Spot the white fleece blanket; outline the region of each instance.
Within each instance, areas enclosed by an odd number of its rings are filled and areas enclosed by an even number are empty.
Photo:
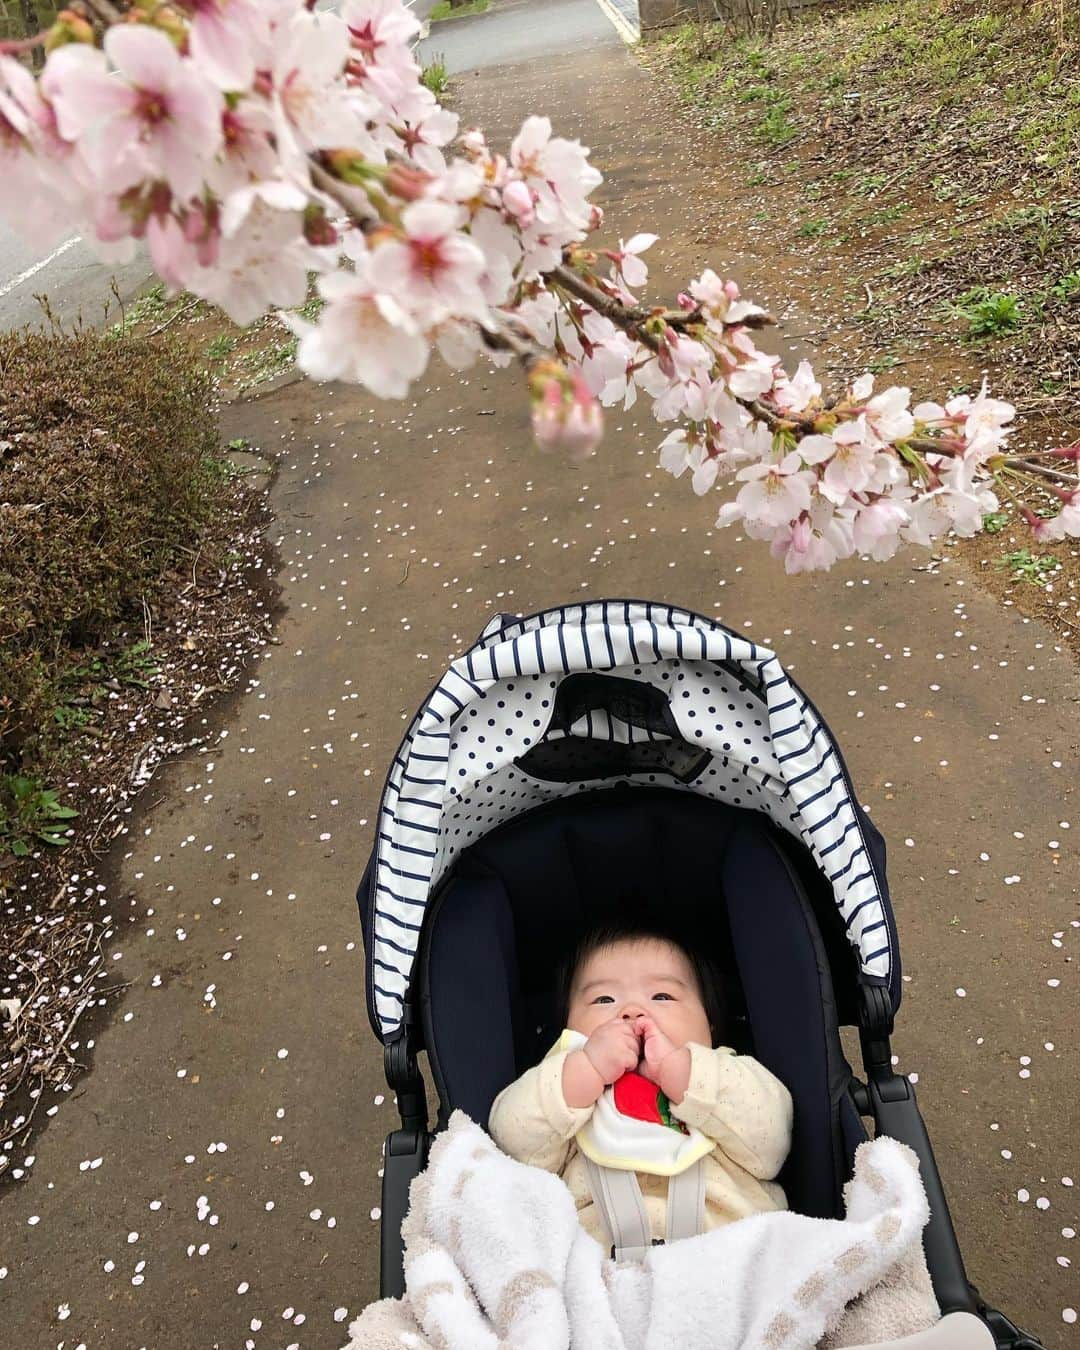
[[[894,1338],[924,1329],[938,1319],[920,1242],[929,1211],[913,1150],[886,1137],[860,1145],[845,1195],[846,1219],[828,1221],[785,1212],[763,1213],[651,1252],[643,1264],[616,1265],[578,1223],[572,1196],[558,1176],[509,1159],[464,1113],[457,1112],[432,1147],[428,1168],[412,1184],[404,1232],[406,1297],[371,1304],[351,1326],[347,1350],[669,1350],[799,1350]]]

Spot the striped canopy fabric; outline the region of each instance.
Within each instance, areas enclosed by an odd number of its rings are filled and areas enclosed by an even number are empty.
[[[523,618],[495,615],[473,647],[453,662],[416,715],[393,762],[383,795],[372,871],[373,915],[368,954],[368,993],[385,1041],[398,1031],[428,898],[459,852],[505,821],[557,797],[621,783],[670,786],[762,812],[804,843],[830,883],[864,974],[888,981],[893,962],[883,880],[877,874],[838,748],[813,706],[787,675],[773,652],[696,613],[652,601],[608,600],[559,607]],[[692,776],[653,765],[647,772],[557,781],[528,772],[530,762],[567,736],[581,744],[655,742],[671,741]],[[559,686],[570,676],[584,671],[634,681],[662,691],[676,732],[667,736],[633,718],[587,710],[569,725],[552,725]]]

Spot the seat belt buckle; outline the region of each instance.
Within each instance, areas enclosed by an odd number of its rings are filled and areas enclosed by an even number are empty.
[[[653,1238],[650,1243],[654,1247],[666,1245],[665,1239]],[[616,1260],[616,1247],[612,1245],[609,1252],[609,1259]]]

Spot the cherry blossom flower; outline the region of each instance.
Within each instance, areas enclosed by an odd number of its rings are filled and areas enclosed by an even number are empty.
[[[736,477],[745,484],[738,493],[734,505],[742,518],[773,527],[785,526],[809,508],[814,480],[813,475],[801,467],[801,458],[797,452],[792,452],[777,464],[756,463],[747,465],[737,471]]]
[[[146,222],[145,238],[155,270],[165,283],[171,295],[184,290],[188,279],[200,265],[199,251],[195,243],[187,239],[182,225],[171,212],[152,213]]]
[[[469,225],[469,236],[483,254],[484,266],[479,278],[479,288],[484,299],[490,306],[501,305],[506,301],[513,284],[515,272],[522,258],[522,247],[516,235],[493,209],[481,209]]]
[[[553,232],[566,236],[564,243],[583,236],[590,224],[591,212],[588,196],[602,181],[602,176],[588,161],[588,151],[575,141],[551,137],[552,127],[548,117],[528,117],[511,145],[510,162],[535,192],[538,222],[553,228]]]
[[[806,463],[827,463],[818,490],[836,505],[842,505],[851,494],[865,490],[870,484],[877,467],[877,453],[873,445],[867,443],[868,430],[864,415],[855,421],[840,424],[831,436],[812,434],[799,441],[798,452]]]
[[[412,10],[396,0],[346,0],[342,12],[342,18],[347,26],[352,47],[360,52],[368,64],[406,73],[415,65],[410,50],[412,42],[420,32],[421,26]]]
[[[740,299],[740,289],[733,280],[724,281],[711,269],[706,269],[701,276],[690,284],[689,295],[693,302],[702,308],[710,327],[722,333],[725,325],[734,325],[750,316],[764,314],[764,310],[758,306]]]
[[[910,520],[903,530],[903,537],[909,542],[928,545],[951,529],[963,537],[970,537],[981,529],[984,516],[996,510],[998,503],[996,495],[988,489],[972,492],[942,486],[915,498],[908,505]]]
[[[431,106],[418,108],[395,130],[402,143],[405,152],[412,161],[430,173],[438,174],[446,171],[446,163],[441,148],[449,145],[457,134],[459,122],[458,116],[439,107],[433,97],[429,95]]]
[[[186,0],[185,7],[194,13],[188,37],[194,64],[223,91],[239,91],[249,88],[254,78],[257,57],[268,41],[269,27],[266,11],[260,5],[259,0]]]
[[[770,543],[771,556],[783,559],[785,571],[789,574],[819,570],[829,570],[837,560],[849,556],[853,550],[850,521],[829,503],[818,497],[810,510],[779,530]]]
[[[648,268],[639,255],[649,249],[660,237],[649,233],[637,233],[625,244],[620,238],[619,248],[612,251],[614,270],[628,287],[637,288],[646,285],[648,278]]]
[[[207,187],[222,198],[235,189],[255,181],[273,178],[279,162],[271,140],[273,132],[273,120],[269,109],[264,103],[251,98],[242,98],[225,106],[222,113],[222,148],[215,162],[209,166],[206,176]]]
[[[738,361],[727,377],[729,388],[735,397],[750,401],[760,397],[772,389],[776,369],[780,364],[780,358],[758,351],[746,330],[737,329],[725,335],[730,354],[721,348],[720,356],[725,365]]]
[[[719,458],[711,453],[703,440],[695,434],[691,439],[685,429],[681,428],[669,433],[660,447],[660,464],[677,478],[688,469],[692,470],[691,485],[696,495],[704,495],[714,486],[719,470]]]
[[[911,390],[904,387],[894,387],[870,399],[860,419],[876,436],[880,445],[889,445],[906,438],[914,432],[914,418],[908,410]]]
[[[485,269],[485,258],[477,244],[460,231],[464,213],[449,204],[436,201],[420,201],[407,206],[400,216],[405,238],[391,240],[380,245],[375,252],[381,288],[394,295],[403,308],[413,313],[427,312],[434,322],[449,315],[486,320],[489,310],[478,288]]]
[[[0,213],[18,233],[33,236],[43,247],[52,244],[66,228],[66,209],[78,182],[72,171],[78,169],[76,152],[57,137],[52,109],[40,96],[34,77],[14,58],[0,54],[0,170],[5,188],[0,197]]]
[[[309,271],[326,267],[326,260],[304,240],[303,228],[304,195],[297,187],[281,182],[256,184],[233,193],[225,203],[221,219],[222,238],[215,266],[194,272],[187,277],[186,285],[193,293],[219,305],[238,325],[250,324],[271,306],[297,307],[307,300]]]
[[[984,377],[978,396],[968,407],[963,432],[969,449],[989,455],[998,452],[1010,431],[1005,425],[1015,417],[1015,407],[1007,402],[991,398],[987,395],[987,383]]]
[[[182,201],[200,192],[206,172],[221,143],[221,96],[191,62],[184,60],[165,34],[141,25],[111,27],[105,35],[104,52],[77,43],[51,52],[40,85],[55,109],[60,132],[66,140],[77,142],[101,192],[120,193],[148,178],[164,180]]]
[[[410,383],[424,372],[429,358],[429,346],[414,320],[388,295],[376,290],[370,275],[374,265],[359,264],[354,274],[335,272],[318,278],[318,291],[327,304],[314,325],[295,315],[282,315],[283,322],[300,337],[297,363],[310,377],[321,380],[343,379],[361,384],[379,398],[403,398],[408,392]]]
[[[822,387],[814,375],[811,366],[804,360],[799,363],[795,376],[789,379],[782,371],[777,371],[775,382],[771,391],[771,401],[781,411],[787,414],[802,414],[812,402],[820,398]]]
[[[502,203],[507,214],[515,220],[521,228],[529,228],[535,220],[535,195],[521,179],[515,179],[506,184],[502,192]]]
[[[908,512],[902,502],[895,499],[883,497],[866,505],[855,516],[853,523],[853,543],[856,551],[877,561],[884,561],[893,556],[901,543],[900,532],[910,519]]]
[[[1080,538],[1080,489],[1070,491],[1059,489],[1059,495],[1065,505],[1058,515],[1050,518],[1038,517],[1028,509],[1024,509],[1025,520],[1031,529],[1035,539],[1041,543],[1057,543],[1068,537]]]
[[[349,31],[342,19],[331,12],[294,14],[280,47],[276,49],[272,74],[275,131],[304,151],[349,146],[374,148],[366,124],[368,116],[376,114],[376,105],[358,90],[349,90],[344,83],[344,71],[349,52]]]

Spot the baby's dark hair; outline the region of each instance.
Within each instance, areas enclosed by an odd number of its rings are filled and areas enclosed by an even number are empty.
[[[711,960],[695,951],[682,934],[660,922],[635,916],[609,918],[585,930],[560,964],[555,990],[558,1025],[563,1028],[567,1025],[574,981],[583,964],[597,951],[620,942],[659,940],[669,943],[680,950],[691,965],[710,1027],[714,1046],[723,1043],[727,1032],[727,1010],[722,981],[718,968]]]

